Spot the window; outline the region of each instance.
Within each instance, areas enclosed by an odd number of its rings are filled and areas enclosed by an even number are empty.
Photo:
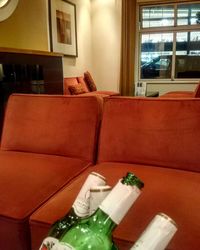
[[[162,80],[160,79],[171,81],[185,79],[195,79],[200,78],[200,2],[194,2],[196,3],[173,4],[152,6],[140,6],[140,13],[139,46],[139,80],[148,79],[152,81],[157,79]]]

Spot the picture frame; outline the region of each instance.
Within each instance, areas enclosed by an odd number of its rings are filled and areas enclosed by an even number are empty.
[[[52,52],[61,53],[65,55],[65,56],[78,57],[77,38],[77,34],[76,11],[76,5],[66,0],[48,0],[49,4],[49,25],[50,45],[50,49]]]

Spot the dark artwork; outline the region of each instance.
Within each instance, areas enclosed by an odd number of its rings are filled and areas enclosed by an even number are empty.
[[[68,44],[71,45],[72,43],[71,26],[71,15],[67,13],[57,10],[56,9],[56,13],[57,29],[57,41],[60,43]]]

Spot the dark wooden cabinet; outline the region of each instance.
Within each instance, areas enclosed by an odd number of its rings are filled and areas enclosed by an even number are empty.
[[[15,93],[47,94],[63,94],[63,75],[62,54],[48,52],[38,51],[24,50],[5,48],[0,48],[0,133],[1,131],[4,109],[5,105],[10,94]]]

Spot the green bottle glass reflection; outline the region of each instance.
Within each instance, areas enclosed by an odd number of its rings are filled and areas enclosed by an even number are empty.
[[[141,193],[140,189],[144,186],[143,182],[138,179],[134,174],[128,173],[124,178],[117,183],[113,189],[103,201],[100,205],[96,212],[91,216],[85,219],[82,219],[74,226],[67,232],[63,234],[63,236],[58,243],[54,246],[53,250],[106,250],[116,249],[113,244],[112,237],[112,233],[114,229],[120,222],[126,214],[131,206]]]
[[[77,222],[80,218],[75,212],[73,206],[65,216],[54,223],[50,230],[48,235],[54,237],[58,239],[60,238],[64,231],[68,229]]]
[[[62,218],[55,222],[52,226],[49,232],[47,237],[44,240],[41,245],[40,250],[48,250],[52,249],[55,244],[60,238],[63,233],[67,231],[82,218],[87,217],[89,214],[89,201],[90,191],[91,187],[105,185],[106,183],[105,178],[97,173],[93,172],[88,176],[88,177],[84,183],[77,197],[68,213]]]

